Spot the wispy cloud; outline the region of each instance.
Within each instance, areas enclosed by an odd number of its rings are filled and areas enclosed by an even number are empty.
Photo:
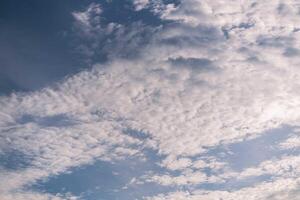
[[[115,31],[114,39],[116,46],[109,50],[130,51],[138,50],[138,56],[128,57],[115,53],[106,64],[94,64],[93,70],[81,72],[67,79],[55,87],[49,87],[33,93],[16,93],[6,97],[0,97],[0,152],[13,148],[33,158],[29,167],[22,170],[9,172],[2,169],[0,187],[5,199],[9,199],[11,195],[21,195],[26,192],[24,188],[37,180],[61,173],[72,167],[90,163],[97,159],[111,162],[133,156],[145,160],[144,149],[155,150],[161,158],[156,165],[165,169],[167,173],[145,172],[145,176],[136,178],[138,183],[155,182],[163,186],[175,186],[174,192],[158,195],[149,199],[229,199],[274,199],[295,198],[293,191],[299,187],[299,156],[281,156],[274,160],[265,160],[253,167],[246,167],[240,171],[231,169],[227,159],[220,160],[216,155],[204,156],[209,150],[221,145],[225,146],[258,137],[268,130],[279,128],[283,125],[299,126],[300,109],[298,56],[286,56],[287,49],[299,49],[299,21],[297,10],[300,5],[295,1],[256,1],[243,2],[232,0],[227,2],[187,0],[178,5],[170,4],[160,7],[159,14],[162,20],[169,20],[173,22],[157,27],[146,27],[141,23],[127,27],[119,26]],[[103,32],[108,33],[109,25],[102,27],[101,22],[101,5],[91,4],[84,12],[73,12],[76,26],[93,41],[97,42]],[[267,175],[273,177],[268,181],[259,181],[253,185],[230,191],[222,190],[198,189],[197,185],[208,183],[221,183],[233,177],[240,179],[251,176]],[[296,139],[289,139],[283,143],[279,143],[276,148],[290,146],[298,148]],[[142,138],[125,132],[129,130],[135,130],[147,133]],[[180,190],[181,185],[192,185],[187,192]],[[151,34],[144,39],[139,28]],[[149,5],[150,10],[158,12]]]

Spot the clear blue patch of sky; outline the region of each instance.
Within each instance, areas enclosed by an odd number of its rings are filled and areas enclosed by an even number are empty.
[[[71,119],[67,116],[63,114],[59,114],[57,115],[42,117],[30,115],[24,115],[20,117],[17,121],[18,124],[35,123],[43,127],[49,127],[53,126],[54,127],[58,127],[71,126],[76,124],[76,121],[75,121]]]
[[[288,153],[288,151],[280,149],[277,145],[287,139],[293,131],[293,128],[288,126],[283,126],[280,128],[274,129],[267,131],[256,138],[232,144],[225,147],[217,148],[209,153],[217,156],[222,160],[224,160],[229,163],[229,166],[233,169],[238,171],[248,167],[258,166],[257,165],[262,162],[284,154]]]
[[[71,173],[63,173],[59,175],[51,177],[45,180],[41,180],[29,187],[30,189],[47,193],[56,194],[64,194],[69,192],[86,200],[113,200],[120,199],[125,200],[140,199],[144,196],[150,196],[165,192],[169,192],[175,188],[167,187],[163,187],[154,183],[147,183],[140,185],[128,185],[131,179],[135,177],[138,178],[146,173],[151,171],[157,173],[165,172],[165,170],[156,164],[158,160],[156,152],[146,151],[148,160],[144,161],[137,158],[129,158],[111,163],[110,162],[98,161],[92,164],[74,168],[69,170]],[[123,187],[127,186],[127,188]]]
[[[0,169],[9,170],[7,171],[21,170],[26,168],[30,166],[32,159],[25,154],[19,151],[14,149],[11,149],[7,151],[6,150],[0,154]]]
[[[78,9],[80,4],[80,0],[54,1],[45,1],[31,0],[25,1],[9,0],[5,0],[0,2],[0,69],[0,94],[6,94],[15,91],[25,91],[37,89],[57,80],[70,73],[77,71],[81,68],[79,61],[70,49],[70,45],[68,39],[65,34],[73,20],[70,14],[74,9]]]
[[[15,0],[4,0],[0,2],[0,68],[0,95],[5,95],[15,91],[30,91],[39,89],[51,84],[67,76],[78,72],[86,68],[90,68],[90,64],[87,64],[84,57],[74,50],[75,46],[78,45],[72,33],[73,18],[71,13],[75,11],[83,11],[92,2],[100,3],[103,9],[102,20],[102,24],[113,22],[128,25],[136,21],[142,21],[145,25],[156,26],[163,22],[147,9],[136,12],[133,9],[131,0],[114,0],[110,1],[102,0],[98,1],[84,0],[48,1],[32,0],[21,1]],[[98,55],[97,62],[105,61],[105,57]],[[178,1],[164,1],[166,3],[179,2]]]

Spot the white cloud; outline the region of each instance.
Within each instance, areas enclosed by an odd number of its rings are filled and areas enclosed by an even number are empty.
[[[117,23],[112,22],[107,24],[102,23],[102,13],[103,11],[100,4],[92,3],[86,7],[83,11],[76,11],[72,12],[72,14],[74,21],[71,33],[77,36],[76,40],[80,39],[79,40],[78,44],[75,44],[77,52],[86,57],[87,63],[92,64],[91,61],[93,57],[97,56],[97,51],[100,47],[104,45],[102,41],[105,40],[109,41],[108,37],[116,32],[120,32],[124,31],[124,27]],[[104,53],[105,51],[103,48],[102,50]]]
[[[135,7],[135,10],[138,11],[139,11],[146,8],[148,6],[149,2],[149,0],[134,0],[133,3]]]
[[[257,136],[267,130],[279,127],[284,124],[294,126],[299,124],[300,117],[299,74],[299,60],[297,56],[287,56],[286,52],[287,48],[299,49],[299,31],[294,31],[300,26],[296,11],[299,5],[296,1],[285,1],[285,6],[279,1],[208,1],[186,0],[177,7],[171,4],[160,10],[162,19],[177,21],[154,30],[148,45],[140,46],[134,30],[128,34],[123,34],[121,27],[117,39],[123,39],[124,35],[129,37],[123,41],[131,41],[141,54],[134,60],[115,59],[107,64],[94,66],[93,70],[82,72],[66,80],[55,88],[46,88],[40,91],[25,94],[17,93],[7,97],[0,97],[0,121],[1,129],[0,152],[13,147],[35,158],[29,169],[23,171],[8,173],[4,171],[3,180],[0,188],[6,193],[18,189],[39,179],[63,172],[71,167],[89,163],[96,159],[108,160],[123,159],[129,156],[143,156],[140,150],[147,147],[157,150],[159,154],[167,157],[158,164],[168,170],[178,170],[181,174],[177,176],[166,174],[152,176],[147,178],[164,185],[200,184],[206,182],[218,182],[230,176],[229,172],[209,177],[203,172],[191,170],[207,167],[217,170],[227,165],[218,161],[202,162],[194,158],[221,144],[225,145]],[[193,194],[182,192],[159,196],[153,199],[215,199],[223,196],[224,199],[265,199],[274,193],[296,188],[298,179],[294,177],[284,178],[286,171],[283,169],[282,178],[269,183],[263,183],[236,191],[193,191]],[[100,24],[101,7],[97,4],[91,4],[84,12],[73,12],[77,25],[86,34],[94,38],[100,35],[91,33],[102,28]],[[75,124],[63,126],[45,126],[34,120],[25,122],[20,119],[25,115],[49,120],[58,115],[62,115]],[[254,175],[266,173],[276,175],[279,164],[265,161],[256,169],[246,171],[242,173]],[[145,141],[122,133],[127,128],[141,130],[148,133],[149,138]],[[283,162],[293,161],[289,158]],[[236,171],[231,173],[240,176]],[[180,61],[180,65],[173,64]]]
[[[266,175],[271,175],[277,177],[299,177],[300,173],[300,157],[298,156],[284,156],[284,157],[274,160],[268,160],[263,162],[258,166],[254,168],[250,168],[246,169],[237,176],[240,178],[244,178],[248,176],[258,176],[268,174]]]
[[[292,137],[287,140],[279,145],[281,146],[281,147],[285,149],[295,148],[299,148],[300,146],[300,138],[296,136],[294,137]]]
[[[172,186],[190,185],[195,185],[201,183],[221,183],[223,180],[220,178],[213,176],[208,177],[205,173],[201,172],[188,172],[178,176],[164,175],[154,175],[150,177],[145,181],[148,182],[154,182],[164,186]]]
[[[100,4],[92,3],[82,12],[78,11],[72,13],[72,14],[75,20],[76,24],[80,30],[84,33],[88,35],[94,29],[99,29],[101,20],[100,21],[100,16],[102,12],[102,10]]]
[[[299,135],[292,135],[292,136],[288,138],[288,139],[284,141],[279,144],[280,148],[285,149],[298,149],[300,146],[300,139]]]
[[[153,200],[174,200],[172,199],[181,200],[196,200],[200,199],[213,200],[221,199],[228,200],[233,200],[231,199],[240,200],[246,199],[253,200],[269,200],[273,199],[280,200],[291,199],[295,199],[299,198],[293,193],[298,189],[299,185],[299,179],[280,179],[273,182],[262,183],[253,187],[244,188],[240,190],[231,192],[229,191],[222,191],[218,190],[214,191],[196,190],[192,192],[183,191],[179,191],[171,193],[166,195],[162,194],[152,198],[146,198]]]

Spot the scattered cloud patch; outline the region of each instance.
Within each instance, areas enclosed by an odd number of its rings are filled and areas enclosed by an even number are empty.
[[[147,8],[148,4],[149,4],[149,0],[134,0],[133,3],[136,11],[139,11],[143,9]]]
[[[294,56],[299,48],[299,19],[297,10],[300,6],[296,1],[289,0],[284,4],[280,1],[256,1],[242,2],[234,0],[226,2],[191,0],[186,0],[177,5],[139,1],[137,11],[147,6],[163,20],[172,22],[155,27],[136,22],[126,26],[113,23],[101,24],[102,7],[92,2],[84,11],[73,12],[75,27],[81,30],[79,38],[89,41],[84,44],[91,53],[96,55],[101,41],[106,39],[102,49],[109,54],[106,63],[93,64],[93,69],[81,72],[68,78],[56,87],[48,87],[33,93],[15,93],[10,96],[0,96],[0,151],[18,149],[22,154],[34,158],[29,168],[16,171],[0,171],[3,180],[0,184],[1,192],[5,195],[21,195],[16,190],[27,195],[43,195],[35,198],[48,198],[47,194],[27,194],[26,187],[35,183],[39,180],[64,173],[74,167],[90,164],[97,160],[110,163],[125,161],[132,158],[148,161],[147,151],[155,152],[151,167],[144,167],[145,171],[137,176],[131,173],[125,188],[154,184],[168,189],[160,194],[144,195],[149,199],[228,199],[282,199],[290,197],[295,199],[296,191],[299,187],[299,157],[297,131],[293,131],[299,126],[300,115],[299,76],[299,58]]]

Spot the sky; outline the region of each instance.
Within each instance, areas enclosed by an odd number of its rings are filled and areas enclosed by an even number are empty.
[[[86,0],[43,1],[37,0],[19,1],[15,0],[2,0],[0,7],[0,200],[238,200],[298,200],[300,196],[300,43],[300,3],[296,0]]]

